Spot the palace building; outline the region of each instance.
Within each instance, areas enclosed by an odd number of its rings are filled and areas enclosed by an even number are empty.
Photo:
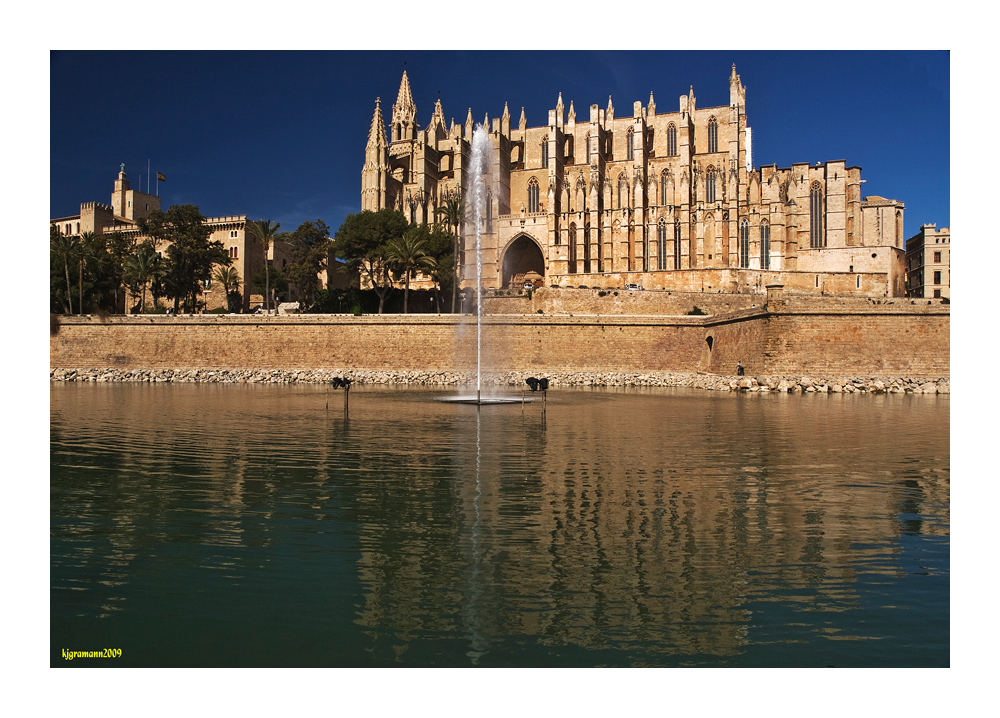
[[[123,165],[114,183],[110,204],[90,201],[80,204],[80,214],[49,220],[63,235],[76,236],[91,232],[97,235],[117,232],[138,242],[147,239],[140,231],[137,221],[161,209],[161,197],[132,189]],[[264,267],[263,244],[248,226],[253,222],[244,215],[205,217],[205,224],[211,231],[209,239],[223,244],[240,278],[241,311],[250,311],[263,303],[265,287],[256,287],[251,278]],[[205,310],[228,308],[228,298],[218,285],[210,280],[204,282],[201,297]],[[290,247],[286,242],[275,240],[270,245],[267,258],[269,266],[283,270],[291,260]],[[337,260],[331,255],[328,259],[328,268],[322,270],[317,277],[318,286],[333,288],[347,286],[347,275],[329,269]],[[293,285],[287,289],[286,298],[291,301],[299,300],[299,290]],[[159,251],[162,255],[168,244],[162,244]]]
[[[635,284],[647,289],[725,292],[763,292],[767,284],[780,284],[792,292],[873,296],[904,296],[906,272],[902,202],[861,194],[861,169],[842,160],[780,168],[775,165],[754,166],[745,90],[734,65],[729,79],[730,105],[698,108],[693,87],[673,111],[656,106],[652,92],[646,105],[635,101],[629,113],[617,113],[609,97],[606,109],[592,103],[586,116],[578,116],[572,101],[565,107],[561,93],[544,126],[528,127],[523,109],[515,124],[505,103],[501,116],[483,121],[492,142],[487,205],[481,230],[484,286],[495,288],[521,286],[527,280],[539,286],[610,288]],[[449,196],[460,196],[469,166],[474,124],[471,109],[463,126],[446,120],[439,99],[426,126],[420,129],[407,75],[404,71],[387,130],[377,98],[362,169],[362,210],[395,208],[417,223],[433,223],[436,211]],[[466,286],[475,275],[471,244],[466,240],[462,260]]]

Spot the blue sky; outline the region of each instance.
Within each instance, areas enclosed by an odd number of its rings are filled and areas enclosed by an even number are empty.
[[[282,51],[52,52],[50,56],[50,217],[76,214],[82,201],[109,201],[112,183],[122,162],[133,187],[146,189],[147,167],[167,177],[157,188],[164,205],[193,203],[209,216],[240,214],[279,221],[285,230],[321,218],[335,231],[346,215],[360,210],[360,172],[376,97],[380,97],[387,121],[405,68],[408,72],[421,126],[426,126],[439,96],[447,118],[463,123],[470,108],[476,122],[501,115],[506,101],[515,122],[524,106],[529,127],[544,124],[559,95],[585,118],[594,102],[604,109],[610,95],[618,115],[629,114],[635,100],[646,104],[652,90],[659,111],[672,111],[692,84],[700,107],[727,105],[729,68],[735,63],[746,89],[755,166],[842,159],[862,167],[863,193],[904,201],[907,237],[926,221],[950,227],[950,57],[948,51],[816,52],[784,51],[643,51],[586,52],[560,51]]]

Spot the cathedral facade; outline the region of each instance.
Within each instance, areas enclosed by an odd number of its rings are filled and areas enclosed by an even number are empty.
[[[609,97],[606,109],[592,104],[586,116],[578,116],[572,101],[567,109],[560,94],[545,126],[528,127],[523,110],[515,125],[505,104],[501,117],[483,120],[492,144],[485,216],[481,228],[484,285],[495,289],[523,285],[604,288],[638,286],[648,289],[761,293],[768,284],[781,284],[791,291],[878,296],[905,295],[904,203],[879,197],[861,198],[861,168],[840,161],[754,167],[746,111],[746,92],[734,65],[729,79],[730,105],[698,108],[693,89],[680,97],[676,111],[657,109],[652,92],[645,107],[639,101],[619,117]],[[474,124],[470,108],[465,124],[447,123],[439,99],[427,126],[420,129],[408,78],[404,72],[387,130],[377,98],[362,171],[362,210],[398,209],[414,223],[434,223],[437,209],[450,197],[460,197],[469,171]],[[465,238],[462,261],[465,285],[475,278],[472,242]],[[462,235],[475,236],[467,217]]]

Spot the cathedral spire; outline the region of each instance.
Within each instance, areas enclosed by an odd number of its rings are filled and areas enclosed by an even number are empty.
[[[395,106],[404,109],[412,108],[415,110],[415,105],[413,101],[412,94],[408,78],[407,72],[404,70]]]
[[[380,107],[380,98],[376,98],[376,104],[368,137],[367,148],[382,147],[387,145],[387,141],[382,113]]]
[[[655,116],[655,102],[652,90],[651,92],[647,108],[647,116]]]
[[[416,130],[416,109],[413,99],[407,74],[404,70],[399,91],[396,102],[393,106],[392,117],[392,123],[394,130],[394,139],[409,139],[415,136]]]

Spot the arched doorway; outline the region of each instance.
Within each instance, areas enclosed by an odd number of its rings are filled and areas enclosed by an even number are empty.
[[[538,243],[528,235],[522,234],[517,237],[505,248],[502,263],[502,286],[507,287],[513,287],[522,286],[526,280],[536,283],[543,281],[545,276],[545,262],[542,250]]]

